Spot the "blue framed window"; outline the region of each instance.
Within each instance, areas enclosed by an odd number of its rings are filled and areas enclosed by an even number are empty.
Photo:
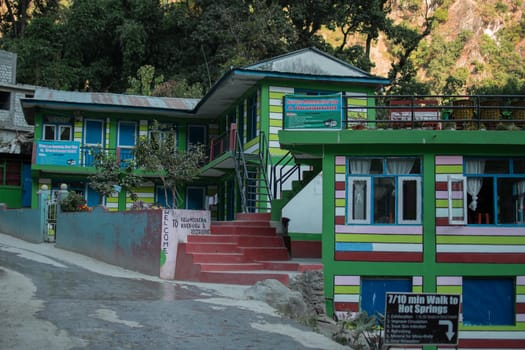
[[[421,178],[421,160],[417,157],[349,157],[347,164],[347,171],[348,175],[347,182],[347,204],[347,223],[352,224],[421,224],[422,199]]]
[[[515,325],[515,282],[513,278],[469,278],[463,277],[462,304],[463,324],[468,326],[489,325]]]
[[[464,200],[468,207],[466,216],[469,224],[510,225],[525,225],[523,212],[525,191],[525,158],[464,158],[464,175],[466,179]]]
[[[366,311],[370,315],[385,314],[386,300],[386,292],[412,292],[412,278],[361,278],[361,283],[360,306],[361,311]]]

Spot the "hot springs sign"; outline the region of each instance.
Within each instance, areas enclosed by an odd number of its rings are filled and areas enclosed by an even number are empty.
[[[162,216],[161,247],[160,256],[160,277],[164,279],[174,279],[177,253],[178,242],[187,242],[188,235],[205,234],[210,234],[210,228],[211,220],[210,211],[200,210],[192,210],[168,209],[163,211]]]

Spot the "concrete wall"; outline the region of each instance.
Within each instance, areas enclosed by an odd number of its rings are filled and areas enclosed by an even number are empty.
[[[22,209],[7,209],[6,204],[0,204],[0,232],[28,241],[36,243],[42,243],[44,240],[42,219],[42,214],[40,209],[30,209],[26,208]]]
[[[57,226],[56,247],[76,252],[115,265],[147,274],[158,276],[160,268],[161,210],[128,211],[120,212],[110,212],[101,207],[95,207],[92,212],[59,212],[57,218]]]

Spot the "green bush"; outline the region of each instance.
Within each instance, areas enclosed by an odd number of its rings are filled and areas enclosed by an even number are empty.
[[[60,205],[63,212],[68,212],[89,211],[89,206],[88,208],[86,204],[86,200],[83,195],[79,194],[74,191],[69,191],[68,195],[60,201]]]

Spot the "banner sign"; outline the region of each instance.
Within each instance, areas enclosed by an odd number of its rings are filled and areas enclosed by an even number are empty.
[[[202,210],[168,209],[164,209],[162,215],[161,243],[160,260],[160,278],[173,280],[175,276],[178,242],[186,243],[188,235],[206,234],[210,234],[211,216],[210,211]]]
[[[318,95],[314,96],[308,95],[288,95],[284,97],[284,129],[300,129],[337,130],[342,130],[342,124],[343,115],[342,106],[342,94],[334,94],[332,95]]]
[[[448,294],[436,294],[396,293],[386,292],[386,306],[384,330],[386,345],[454,345],[458,343],[458,325],[459,315],[460,295]]]
[[[80,143],[73,141],[40,141],[37,143],[36,156],[36,164],[45,165],[52,165],[75,166],[79,166],[79,157]]]

